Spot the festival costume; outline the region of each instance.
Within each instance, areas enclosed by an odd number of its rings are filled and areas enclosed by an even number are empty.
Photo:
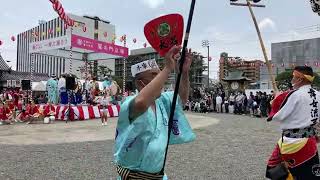
[[[169,117],[173,96],[173,92],[164,92],[159,98],[155,100],[155,111],[150,107],[142,114],[134,119],[130,119],[129,114],[131,103],[134,103],[134,100],[137,95],[126,97],[121,105],[116,132],[116,136],[114,148],[114,160],[117,165],[118,179],[126,180],[129,179],[168,179],[165,175],[160,173],[164,163],[164,159],[168,138],[168,125]],[[180,144],[190,142],[194,140],[195,136],[184,114],[182,107],[180,98],[178,98],[174,115],[173,126],[170,137],[169,144]],[[155,60],[148,60],[132,66],[131,70],[133,77],[142,72],[153,69],[159,69],[159,68]]]
[[[54,104],[58,103],[57,102],[57,96],[58,96],[57,92],[58,84],[56,80],[52,78],[50,78],[47,82],[48,99],[48,101]]]
[[[277,166],[284,160],[287,164],[290,172],[295,178],[309,180],[320,179],[319,167],[319,161],[316,138],[316,130],[314,126],[319,122],[319,107],[320,93],[313,89],[312,89],[310,85],[305,85],[294,91],[288,91],[276,97],[273,102],[271,112],[268,121],[279,121],[282,132],[282,138],[278,142],[267,164],[267,169],[268,170]],[[267,170],[266,176],[266,177],[270,178]]]
[[[114,157],[118,167],[118,172],[121,176],[120,170],[132,171],[133,175],[138,175],[134,173],[145,173],[157,176],[163,167],[166,145],[168,137],[168,123],[171,104],[173,96],[173,92],[164,92],[155,102],[156,108],[155,112],[149,107],[147,111],[135,119],[134,120],[129,118],[129,106],[136,96],[131,96],[127,97],[121,106],[116,132],[116,136]],[[174,119],[174,123],[170,139],[170,144],[178,144],[190,142],[194,140],[195,136],[183,112],[180,98],[178,99]],[[121,179],[125,179],[123,175]],[[161,179],[163,175],[160,175]]]
[[[66,88],[66,82],[65,78],[61,77],[63,78],[60,78],[58,83],[58,87],[60,94],[60,103],[63,104],[68,104],[68,94]]]
[[[105,90],[106,89],[110,89],[110,88],[112,84],[113,83],[109,80],[104,80],[103,83],[103,89]]]
[[[55,107],[52,105],[47,105],[44,109],[43,113],[42,113],[44,117],[44,123],[47,124],[55,120]]]
[[[110,97],[102,97],[100,101],[101,108],[100,111],[101,116],[104,114],[108,114],[108,111],[107,106],[109,105],[110,101]]]
[[[45,107],[43,113],[44,116],[47,117],[54,115],[55,115],[55,107],[52,105],[48,105],[46,106]]]
[[[9,108],[5,107],[1,107],[0,110],[0,121],[4,121],[9,120],[12,113],[12,112]]]
[[[91,87],[90,92],[91,98],[94,102],[96,97],[97,95],[98,97],[100,90],[99,91],[99,86],[98,82],[94,81],[91,82]]]
[[[39,108],[36,104],[34,107],[31,107],[31,104],[27,109],[28,114],[34,116],[36,116],[40,114]]]

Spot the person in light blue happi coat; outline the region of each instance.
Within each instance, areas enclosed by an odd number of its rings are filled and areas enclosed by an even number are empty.
[[[165,83],[167,81],[170,74],[176,67],[176,62],[180,55],[179,54],[181,47],[175,46],[165,55],[165,66],[161,72],[155,60],[150,60],[139,63],[131,67],[132,75],[135,79],[135,84],[140,93],[127,97],[121,106],[119,116],[116,132],[116,136],[114,148],[114,160],[117,165],[118,179],[126,180],[134,178],[137,179],[168,179],[161,171],[163,167],[166,147],[168,139],[168,124],[171,105],[173,97],[173,91],[161,93]],[[178,144],[190,142],[194,140],[195,136],[182,110],[182,105],[188,100],[189,94],[189,72],[191,61],[191,55],[188,51],[182,74],[182,79],[180,88],[178,101],[176,105],[173,127],[170,137],[169,144]]]
[[[55,75],[52,75],[50,79],[47,82],[47,86],[46,84],[47,88],[48,96],[48,101],[53,104],[57,104],[58,95],[57,92],[58,87],[58,83],[55,78]]]
[[[112,82],[110,78],[106,76],[103,82],[103,90],[110,89],[110,88],[112,84]]]

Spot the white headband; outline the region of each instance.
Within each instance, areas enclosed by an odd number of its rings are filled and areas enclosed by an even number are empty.
[[[133,77],[134,77],[138,74],[144,72],[148,70],[155,69],[159,69],[159,68],[156,61],[154,60],[156,59],[151,59],[153,60],[149,60],[141,62],[131,66],[131,72]]]

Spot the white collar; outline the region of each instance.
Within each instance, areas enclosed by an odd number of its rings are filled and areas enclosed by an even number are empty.
[[[303,85],[305,86],[300,86],[302,87],[298,88],[298,90],[303,89],[310,89],[311,87],[311,85]]]

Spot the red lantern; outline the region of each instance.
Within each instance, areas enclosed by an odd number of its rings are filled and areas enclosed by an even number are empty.
[[[16,40],[15,36],[12,36],[11,39],[13,41],[15,41]]]
[[[137,41],[135,37],[133,40],[133,43],[136,43]]]
[[[65,23],[64,26],[65,29],[68,29],[68,24]]]
[[[103,34],[105,38],[109,35],[108,34],[107,32],[103,32],[105,33]]]
[[[210,57],[209,56],[208,61],[212,61],[212,57]]]
[[[86,32],[87,30],[86,26],[83,26],[83,32]]]
[[[147,43],[145,43],[143,45],[145,49],[147,47]]]
[[[0,39],[0,47],[3,43]]]

